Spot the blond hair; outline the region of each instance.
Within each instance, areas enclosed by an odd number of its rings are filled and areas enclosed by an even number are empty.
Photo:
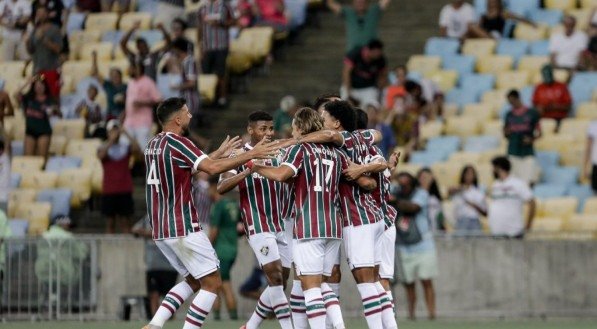
[[[312,132],[318,131],[323,129],[324,123],[322,117],[315,110],[305,107],[298,110],[294,117],[293,122],[302,134],[308,134]]]

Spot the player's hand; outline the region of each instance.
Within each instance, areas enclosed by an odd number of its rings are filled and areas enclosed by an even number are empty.
[[[280,143],[276,140],[271,142],[266,138],[265,138],[258,143],[257,143],[253,149],[248,153],[252,153],[252,158],[257,159],[268,159],[276,157],[277,153],[280,148]]]
[[[344,170],[343,171],[343,175],[344,174],[347,180],[352,181],[357,179],[363,174],[362,170],[362,166],[356,164],[352,162],[350,162],[348,168]]]
[[[401,152],[393,152],[390,157],[388,163],[390,171],[394,171],[397,166],[398,165],[401,154]]]
[[[221,158],[226,158],[230,156],[233,152],[235,149],[239,148],[242,143],[241,137],[237,136],[231,138],[227,135],[226,139],[223,141],[217,150],[218,153],[221,153]]]

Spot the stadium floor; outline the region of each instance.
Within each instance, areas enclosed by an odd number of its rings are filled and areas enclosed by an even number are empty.
[[[440,320],[432,322],[424,320],[414,322],[410,321],[404,321],[399,324],[400,329],[474,329],[482,328],[487,329],[559,329],[563,328],[570,329],[593,329],[597,328],[597,320],[545,320],[496,321],[486,320],[480,321],[466,320],[462,321],[450,320]],[[55,329],[139,329],[145,324],[134,322],[38,322],[34,323],[30,322],[1,323],[1,329],[28,329],[32,328]],[[210,321],[203,327],[207,329],[235,329],[240,327],[241,322],[220,321],[220,322]],[[348,329],[366,329],[365,322],[360,320],[351,320],[346,323]],[[274,321],[268,321],[260,328],[265,329],[269,329],[280,328]],[[163,329],[169,329],[182,328],[182,322],[170,322]]]

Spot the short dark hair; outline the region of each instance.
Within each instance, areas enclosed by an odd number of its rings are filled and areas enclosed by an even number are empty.
[[[330,99],[335,98],[339,98],[341,97],[337,94],[332,93],[328,93],[326,94],[322,94],[317,97],[314,104],[313,103],[313,108],[314,110],[318,110],[321,106],[331,101],[330,100]]]
[[[163,125],[170,119],[173,114],[181,110],[186,103],[185,99],[181,97],[171,97],[161,102],[158,106],[156,111],[159,122]]]
[[[411,93],[417,88],[422,89],[421,85],[416,82],[411,80],[407,80],[404,84],[404,90],[405,88],[406,92]]]
[[[369,41],[368,45],[367,45],[369,49],[383,49],[384,46],[382,42],[378,39],[374,39],[370,41]]]
[[[507,157],[503,156],[499,156],[494,158],[493,158],[491,162],[493,166],[503,170],[509,173],[511,169],[511,163],[509,159]]]
[[[190,47],[190,42],[183,38],[177,38],[171,42],[171,47],[176,50],[178,50],[182,52],[188,52],[188,51]]]
[[[268,113],[264,111],[255,111],[248,115],[248,122],[249,124],[254,123],[260,121],[273,121],[273,117]]]
[[[410,186],[413,190],[417,187],[418,183],[418,181],[411,173],[404,171],[400,172],[399,172],[396,177],[398,178],[405,177],[409,180],[409,184]]]
[[[4,150],[5,146],[5,142],[3,137],[1,135],[0,138],[0,150]]]
[[[179,18],[175,18],[172,22],[173,23],[177,23],[181,25],[183,30],[186,30],[188,26],[188,25],[183,19]]]
[[[325,111],[329,113],[333,117],[339,121],[342,126],[344,130],[351,132],[356,129],[356,120],[355,113],[354,109],[351,104],[346,101],[332,101],[334,102],[329,102],[324,105]]]
[[[511,90],[507,93],[507,97],[509,98],[512,97],[518,99],[520,99],[520,94],[517,89],[513,89]]]
[[[137,43],[145,43],[149,48],[149,44],[145,38],[141,37],[137,37],[135,41]]]
[[[360,108],[355,108],[356,125],[356,129],[367,129],[368,123],[368,116],[367,112]]]

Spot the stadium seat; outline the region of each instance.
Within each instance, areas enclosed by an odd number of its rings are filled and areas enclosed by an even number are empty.
[[[568,166],[582,168],[584,164],[584,156],[586,152],[586,148],[584,140],[582,142],[578,142],[574,144],[570,145],[570,147],[565,149],[561,151],[561,162],[563,166]]]
[[[500,145],[500,139],[494,136],[488,135],[482,135],[480,136],[472,136],[467,138],[465,142],[463,147],[463,151],[468,152],[475,153],[479,153],[490,150],[498,148]]]
[[[270,27],[254,27],[252,28],[247,28],[242,30],[238,38],[232,41],[230,45],[230,51],[244,53],[252,57],[253,64],[261,64],[272,50],[274,30]]]
[[[8,224],[12,235],[12,237],[21,238],[22,238],[26,236],[29,228],[29,222],[25,219],[13,219],[15,218],[8,220]],[[18,249],[19,248],[13,248],[9,251],[18,251]]]
[[[75,169],[81,167],[81,158],[77,157],[63,156],[57,156],[53,157],[50,157],[46,165],[46,172],[56,172],[58,173],[66,169]]]
[[[543,173],[543,182],[550,184],[555,184],[567,186],[571,186],[577,184],[579,177],[579,169],[576,167],[552,167],[546,169]]]
[[[66,137],[70,141],[67,145],[78,139],[83,139],[85,131],[85,119],[70,119],[66,120],[59,120],[53,123],[53,136],[57,135]]]
[[[446,104],[453,104],[460,108],[461,108],[468,104],[477,103],[478,101],[478,96],[473,92],[467,91],[460,88],[455,88],[446,93],[445,100]]]
[[[485,135],[489,135],[501,137],[503,136],[503,129],[504,123],[500,120],[492,120],[488,121],[483,121],[482,123],[482,127],[481,132]]]
[[[494,149],[485,151],[480,153],[482,163],[487,163],[489,164],[495,157],[502,156],[506,154],[505,147],[500,146],[499,148]]]
[[[34,236],[39,235],[47,230],[49,226],[50,220],[51,208],[51,204],[47,202],[31,202],[33,203],[22,204],[17,208],[16,213],[16,217],[26,219],[29,224],[29,229],[28,234]]]
[[[552,217],[564,219],[568,219],[575,213],[578,206],[578,199],[574,197],[568,197],[564,197],[552,198],[542,201],[542,216],[548,217]]]
[[[562,83],[566,83],[567,85],[570,76],[570,72],[568,70],[562,69],[554,69],[553,72],[554,80]],[[536,72],[532,78],[531,76],[531,83],[536,84],[542,83],[543,80],[542,75],[540,71]]]
[[[544,118],[540,119],[540,124],[543,137],[544,136],[554,135],[557,124],[558,123],[554,120],[556,119],[547,118]]]
[[[597,197],[594,196],[586,199],[584,204],[583,211],[584,214],[592,214],[597,215]]]
[[[443,57],[449,55],[456,55],[460,47],[460,44],[458,40],[452,38],[448,38],[432,37],[427,40],[425,46],[425,55],[430,56],[439,56]]]
[[[530,19],[534,22],[538,24],[543,24],[552,27],[557,25],[561,23],[563,16],[563,12],[560,10],[538,9],[539,10],[532,11],[530,15]]]
[[[597,7],[597,0],[580,0],[580,7],[582,8],[591,9],[595,7]]]
[[[576,117],[581,119],[596,120],[597,118],[597,102],[586,102],[578,105],[575,112],[576,116]]]
[[[396,173],[405,172],[412,174],[414,177],[418,172],[419,170],[423,168],[421,165],[412,163],[401,163],[399,167],[397,168]]]
[[[561,232],[563,228],[564,224],[564,220],[559,218],[549,217],[539,217],[532,222],[531,232],[536,233],[554,233]]]
[[[487,0],[474,0],[473,4],[474,4],[475,11],[477,15],[481,15],[485,13],[487,10]]]
[[[247,54],[230,52],[227,58],[227,68],[229,73],[233,75],[241,75],[249,71],[252,66],[251,58]]]
[[[544,0],[544,4],[546,8],[551,9],[555,9],[555,11],[565,11],[570,10],[576,8],[576,6],[577,0]]]
[[[66,61],[62,66],[61,70],[64,76],[69,76],[72,80],[72,85],[75,86],[79,83],[78,82],[91,75],[91,71],[92,65],[90,61]]]
[[[215,102],[216,94],[218,79],[217,75],[213,74],[200,74],[198,80],[198,88],[201,96],[204,101],[209,104]]]
[[[568,187],[563,185],[545,183],[536,184],[533,188],[534,194],[536,198],[543,199],[547,199],[552,198],[563,197],[567,194]]]
[[[541,167],[542,171],[544,171],[548,169],[548,168],[555,167],[559,166],[560,156],[559,152],[553,151],[539,151],[535,154],[538,165]]]
[[[120,41],[126,32],[121,30],[110,30],[112,31],[107,31],[102,34],[101,39],[102,42],[108,42],[112,44],[114,46],[118,46]]]
[[[496,89],[521,89],[529,85],[529,73],[526,71],[505,71],[497,73],[496,85]]]
[[[17,188],[20,186],[21,176],[22,178],[21,174],[13,172],[11,172],[10,183],[10,188],[12,189]]]
[[[445,160],[447,156],[439,152],[420,151],[416,151],[411,153],[409,159],[409,163],[416,164],[424,167],[428,167],[436,163],[441,162]]]
[[[456,152],[451,154],[449,158],[449,163],[453,163],[458,164],[461,166],[467,165],[468,164],[473,165],[481,162],[481,153],[475,152],[466,152],[462,151],[460,152]],[[434,171],[437,177],[438,173]]]
[[[83,163],[83,167],[91,170],[92,174],[91,181],[92,193],[99,195],[102,193],[103,185],[103,167],[101,161],[95,156],[89,156],[84,159]]]
[[[82,30],[80,31],[76,31],[72,33],[68,36],[70,51],[70,59],[75,60],[79,58],[81,50],[85,48],[86,45],[95,43],[100,41],[103,32],[96,30]]]
[[[6,61],[4,62],[0,62],[0,77],[7,78],[11,78],[23,77],[24,72],[25,68],[25,61]]]
[[[15,114],[14,116],[6,117],[4,119],[4,127],[5,133],[9,138],[11,140],[19,140],[23,141],[25,136],[25,122],[24,118],[18,117]]]
[[[88,14],[85,23],[85,30],[91,31],[92,30],[97,31],[101,33],[106,31],[115,30],[117,29],[118,18],[118,14],[114,13],[106,12],[104,13],[92,13]]]
[[[461,137],[466,137],[473,136],[478,134],[480,130],[480,126],[478,120],[474,118],[466,117],[451,117],[446,120],[446,134],[453,135]]]
[[[502,108],[507,102],[507,98],[506,96],[509,90],[501,90],[497,89],[499,90],[490,90],[482,94],[481,101],[483,103],[493,104],[492,105],[496,111]]]
[[[51,209],[50,218],[54,218],[60,215],[70,216],[70,204],[72,196],[72,191],[69,189],[45,189],[37,192],[36,202],[47,202],[51,203],[52,207]]]
[[[571,196],[575,197],[578,199],[579,203],[577,208],[577,212],[581,213],[585,206],[586,201],[594,196],[593,191],[589,184],[584,184],[582,185],[575,185],[570,187],[568,191],[568,195]]]
[[[495,50],[497,42],[493,39],[466,39],[462,47],[462,54],[474,56],[478,58],[484,57],[493,54]]]
[[[485,74],[472,74],[461,77],[460,86],[466,93],[470,93],[475,95],[475,99],[479,100],[481,96],[486,92],[493,89],[495,82],[495,78],[493,75]]]
[[[153,47],[163,41],[163,33],[159,30],[140,30],[142,31],[138,31],[136,35],[141,38],[145,39],[150,46],[151,47]],[[195,34],[193,39],[196,38],[196,34]]]
[[[438,137],[432,138],[427,141],[426,148],[427,151],[431,151],[444,152],[448,155],[455,152],[459,149],[460,145],[460,138],[456,136],[442,136]]]
[[[461,163],[449,161],[450,162],[446,162],[436,163],[431,166],[431,169],[436,179],[439,186],[445,188],[446,190],[451,187],[458,186],[460,171],[462,170],[463,164]]]
[[[22,140],[14,140],[10,142],[11,152],[11,156],[23,156],[24,154],[24,141]]]
[[[586,133],[588,128],[590,124],[590,121],[585,119],[577,119],[569,118],[562,121],[559,131],[559,135],[565,135],[574,137],[579,140],[584,140],[586,137]]]
[[[447,71],[449,70],[439,70],[441,71],[429,72],[424,76],[437,84],[441,91],[445,93],[453,88],[456,84],[458,80],[458,72],[453,70]]]
[[[83,29],[83,26],[86,18],[86,14],[78,12],[72,11],[71,10],[67,16],[66,29],[67,35],[73,34],[72,33]]]
[[[528,24],[522,23],[518,23],[514,31],[514,37],[519,40],[534,41],[542,40],[546,39],[549,31],[548,27],[544,25],[538,25],[536,28]]]
[[[7,212],[6,214],[8,218],[12,218],[16,216],[16,209],[19,204],[25,204],[30,202],[34,202],[37,194],[37,191],[34,189],[27,189],[21,188],[23,189],[13,189],[9,192],[8,197],[8,201]]]
[[[131,29],[136,22],[140,23],[139,30],[149,30],[151,27],[152,18],[150,13],[142,12],[126,12],[121,15],[120,21],[118,25],[120,30],[127,31]]]
[[[41,171],[44,165],[44,158],[41,156],[14,156],[11,161],[11,172],[18,173],[24,175],[34,172]]]
[[[420,126],[419,138],[423,141],[425,141],[431,138],[436,137],[441,135],[443,131],[443,123],[440,121],[430,121],[426,122]]]
[[[529,49],[529,43],[528,41],[512,39],[506,39],[504,38],[499,40],[496,51],[497,55],[506,55],[513,58],[516,63],[520,58],[528,53]]]
[[[479,183],[481,186],[490,187],[494,180],[493,173],[493,168],[491,164],[489,163],[478,163],[480,164],[475,164],[475,168],[477,171],[478,179]]]
[[[482,74],[484,73],[495,74],[501,72],[508,71],[512,69],[514,61],[513,57],[504,55],[496,55],[492,56],[484,56],[479,58],[477,64],[477,71]]]
[[[442,58],[442,64],[444,70],[454,70],[458,72],[460,76],[471,73],[474,73],[476,62],[476,58],[473,56],[467,56],[454,55],[450,56],[446,56]]]
[[[597,73],[589,72],[580,72],[574,74],[570,82],[569,87],[574,103],[578,104],[586,102],[591,101],[592,97],[597,85]]]
[[[572,136],[562,135],[563,134],[553,135],[547,135],[547,134],[536,140],[534,145],[536,150],[549,151],[555,151],[562,152],[572,144],[577,142],[576,138]]]
[[[550,52],[549,51],[549,41],[547,40],[539,40],[530,43],[530,49],[529,54],[533,56],[549,56]]]
[[[569,232],[582,233],[593,233],[597,232],[597,217],[592,214],[576,214],[571,217],[565,224],[565,230]]]
[[[469,104],[465,105],[462,111],[462,116],[469,117],[473,117],[477,119],[481,122],[492,119],[494,115],[495,111],[494,112],[492,104],[483,103],[477,103],[473,104]]]
[[[68,156],[78,157],[83,159],[89,156],[96,157],[97,150],[102,143],[101,139],[79,139],[75,140],[70,140],[67,146],[65,154]]]
[[[58,187],[72,190],[73,192],[71,200],[71,206],[74,208],[78,208],[91,197],[91,180],[92,174],[90,169],[68,169],[61,172],[58,178]]]
[[[93,52],[96,52],[98,61],[110,61],[112,58],[113,48],[113,44],[106,42],[97,42],[95,43],[86,44],[80,51],[79,54],[79,59],[83,61],[91,61]]]
[[[544,65],[549,64],[549,56],[523,56],[520,60],[518,66],[518,70],[524,70],[528,71],[532,74],[539,72]]]
[[[573,10],[570,10],[565,13],[575,18],[577,22],[576,26],[580,30],[587,30],[590,25],[591,16],[592,10],[590,9],[577,9]]]
[[[51,155],[60,156],[64,154],[67,141],[67,137],[61,136],[55,135],[57,136],[52,136],[50,143],[49,154]]]
[[[407,67],[408,71],[418,72],[422,74],[439,70],[441,63],[441,58],[438,56],[431,56],[415,55],[410,57],[407,63]]]
[[[540,8],[541,0],[515,0],[508,2],[508,10],[519,15],[528,17],[532,11]]]
[[[110,70],[114,68],[119,69],[123,76],[123,80],[126,82],[128,78],[128,69],[131,63],[126,59],[119,59],[106,62],[102,62],[98,63],[98,68],[99,74],[103,77],[109,77]]]
[[[44,172],[40,171],[31,173],[23,174],[19,187],[22,188],[29,188],[39,190],[47,188],[55,188],[58,176],[56,173],[50,172]]]

